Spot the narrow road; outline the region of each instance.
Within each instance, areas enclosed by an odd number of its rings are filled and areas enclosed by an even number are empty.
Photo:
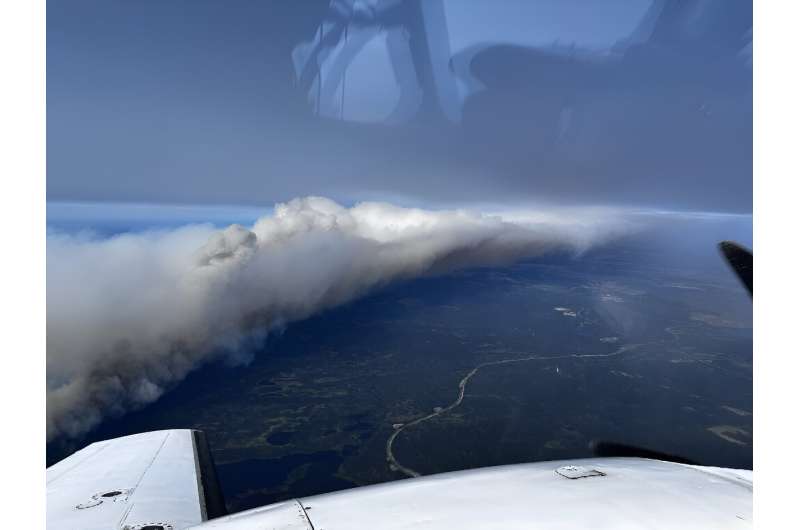
[[[393,443],[403,430],[434,418],[451,411],[460,405],[464,398],[466,386],[470,380],[480,369],[490,366],[537,360],[541,361],[571,358],[603,358],[616,356],[644,344],[634,344],[620,347],[613,352],[606,354],[572,354],[557,356],[534,356],[506,359],[481,363],[466,374],[459,382],[457,398],[447,406],[442,408],[436,407],[433,412],[406,423],[395,424],[386,444],[386,458],[391,470],[400,472],[410,477],[419,477],[420,473],[403,465],[398,461],[393,452]]]

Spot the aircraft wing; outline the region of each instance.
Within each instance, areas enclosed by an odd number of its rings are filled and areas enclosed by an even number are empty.
[[[368,530],[422,530],[457,529],[461,530],[562,529],[592,528],[597,529],[641,528],[658,529],[719,529],[752,528],[752,471],[702,467],[640,458],[596,458],[578,460],[512,465],[420,477],[283,502],[205,522],[192,530],[237,530],[260,529],[301,530]]]
[[[224,507],[202,433],[185,429],[145,433],[96,443],[47,469],[47,529],[124,530],[255,530],[368,530],[511,529],[632,528],[675,529],[752,528],[752,471],[698,466],[644,458],[597,458],[512,465],[432,475],[287,501],[223,517]]]
[[[178,530],[224,514],[224,506],[203,432],[190,430],[166,430],[145,433],[94,443],[52,466],[46,470],[47,496],[47,530],[111,530]]]

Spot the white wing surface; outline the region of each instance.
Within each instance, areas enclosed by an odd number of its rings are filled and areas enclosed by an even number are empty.
[[[47,530],[107,530],[114,529],[137,530],[176,530],[200,523],[210,517],[225,514],[205,440],[201,432],[189,430],[167,430],[139,434],[95,443],[48,468],[46,472],[47,492]]]
[[[357,530],[522,529],[623,528],[680,529],[752,528],[752,471],[696,466],[639,458],[601,458],[513,465],[421,477],[283,502],[221,518],[224,508],[205,440],[199,431],[175,430],[146,433],[96,443],[47,469],[47,529],[124,530],[213,530]]]
[[[752,528],[752,472],[693,466],[639,458],[603,458],[504,466],[415,478],[290,501],[206,522],[195,529],[354,530],[444,530],[579,529],[583,528],[606,529],[644,528],[653,529],[723,529]]]

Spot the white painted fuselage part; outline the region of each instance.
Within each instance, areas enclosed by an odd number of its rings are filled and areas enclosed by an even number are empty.
[[[191,430],[170,430],[144,433],[95,443],[48,468],[46,472],[47,492],[47,530],[108,530],[135,529],[151,525],[159,525],[168,530],[177,530],[201,523],[203,516],[193,440]]]
[[[679,529],[752,528],[752,471],[691,466],[641,458],[602,458],[514,465],[434,475],[299,499],[296,504],[284,503],[206,522],[196,528],[241,529],[273,528],[289,530],[311,528],[319,530],[497,529],[617,529],[622,528]]]

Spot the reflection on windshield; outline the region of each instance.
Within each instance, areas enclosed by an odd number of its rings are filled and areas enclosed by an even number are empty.
[[[752,111],[752,16],[750,3],[713,0],[687,2],[667,1],[596,4],[576,10],[551,6],[548,2],[436,1],[334,1],[328,7],[314,32],[292,50],[296,88],[304,93],[315,116],[348,122],[450,124],[459,128],[418,132],[421,145],[411,147],[390,137],[395,152],[413,148],[429,167],[440,156],[454,156],[466,174],[485,167],[511,181],[542,180],[542,175],[558,176],[558,183],[540,183],[545,194],[562,198],[573,197],[583,185],[592,187],[605,199],[625,200],[652,192],[680,202],[700,191],[694,185],[701,178],[727,182],[718,192],[718,203],[745,210],[750,186]],[[437,139],[443,135],[456,137],[449,141]]]

